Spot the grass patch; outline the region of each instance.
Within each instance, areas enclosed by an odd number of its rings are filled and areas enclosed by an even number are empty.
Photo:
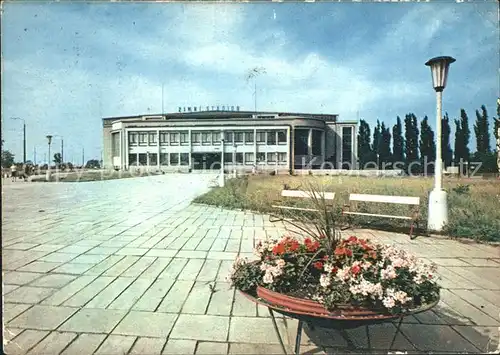
[[[273,212],[272,204],[281,204],[299,207],[312,208],[311,203],[305,199],[284,199],[280,196],[285,184],[294,189],[306,189],[307,181],[311,181],[322,186],[325,191],[336,193],[335,204],[338,208],[347,203],[349,193],[360,193],[390,195],[417,196],[421,198],[420,211],[422,228],[427,228],[428,196],[433,186],[433,178],[378,178],[339,176],[262,176],[258,175],[229,180],[224,188],[216,188],[196,198],[194,202],[234,209],[246,209],[266,213]],[[448,193],[449,223],[444,230],[446,234],[453,237],[464,237],[484,241],[500,241],[500,181],[491,180],[460,179],[445,179],[444,188]],[[359,216],[354,216],[353,221],[355,226],[379,229],[401,230],[408,232],[410,223],[404,220]],[[355,210],[370,213],[400,215],[408,213],[405,206],[385,204],[368,204],[358,203]]]

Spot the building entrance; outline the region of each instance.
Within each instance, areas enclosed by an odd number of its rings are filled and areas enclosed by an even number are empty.
[[[220,170],[221,166],[221,153],[192,153],[191,155],[192,159],[193,169],[196,170]]]

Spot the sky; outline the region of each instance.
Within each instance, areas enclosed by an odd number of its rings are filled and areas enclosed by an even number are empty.
[[[257,110],[338,114],[340,120],[364,119],[373,127],[377,119],[392,127],[398,117],[412,112],[421,120],[426,114],[435,129],[436,101],[429,68],[423,64],[432,57],[446,55],[457,58],[450,68],[447,86],[443,94],[443,109],[452,118],[459,117],[461,107],[468,113],[472,133],[476,110],[485,105],[491,117],[496,115],[496,101],[499,96],[499,49],[498,6],[495,0],[471,2],[448,1],[391,3],[346,2],[333,3],[164,3],[2,2],[2,137],[5,141],[4,148],[13,151],[17,161],[22,161],[22,121],[10,117],[23,117],[27,126],[27,159],[32,160],[36,148],[37,162],[43,161],[48,149],[46,135],[53,134],[52,153],[60,151],[60,135],[64,140],[64,159],[81,164],[83,148],[86,160],[101,157],[102,145],[102,117],[160,113],[176,112],[179,106],[239,105],[242,110],[254,110],[254,83],[257,88]],[[245,79],[249,70],[256,67],[266,68],[254,81]],[[475,151],[475,138],[472,134],[470,148]]]

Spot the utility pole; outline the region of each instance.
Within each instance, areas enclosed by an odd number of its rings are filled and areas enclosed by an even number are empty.
[[[35,166],[36,164],[36,145],[34,148],[34,159],[33,162]]]
[[[85,164],[84,155],[84,149],[82,146],[82,167],[83,169]]]

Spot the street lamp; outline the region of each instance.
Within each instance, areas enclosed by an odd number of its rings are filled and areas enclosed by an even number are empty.
[[[225,183],[224,172],[224,143],[223,132],[221,132],[221,169],[219,177],[219,187],[224,187]]]
[[[11,119],[16,120],[22,120],[23,122],[23,163],[26,164],[26,124],[24,119],[19,117],[11,117]]]
[[[50,153],[52,139],[52,135],[47,135],[46,137],[48,140],[48,166],[46,174],[46,180],[49,181],[50,181],[51,174],[50,169],[51,165],[50,161],[51,153],[50,155],[51,151]]]
[[[436,92],[437,103],[436,118],[436,151],[435,174],[435,182],[434,189],[430,192],[429,199],[428,224],[428,230],[441,231],[444,226],[448,223],[447,194],[442,188],[442,175],[443,171],[442,166],[442,149],[441,145],[442,127],[441,123],[442,115],[442,93],[446,85],[449,66],[451,63],[456,62],[454,58],[447,56],[442,56],[431,59],[424,64],[431,68],[433,86]]]

